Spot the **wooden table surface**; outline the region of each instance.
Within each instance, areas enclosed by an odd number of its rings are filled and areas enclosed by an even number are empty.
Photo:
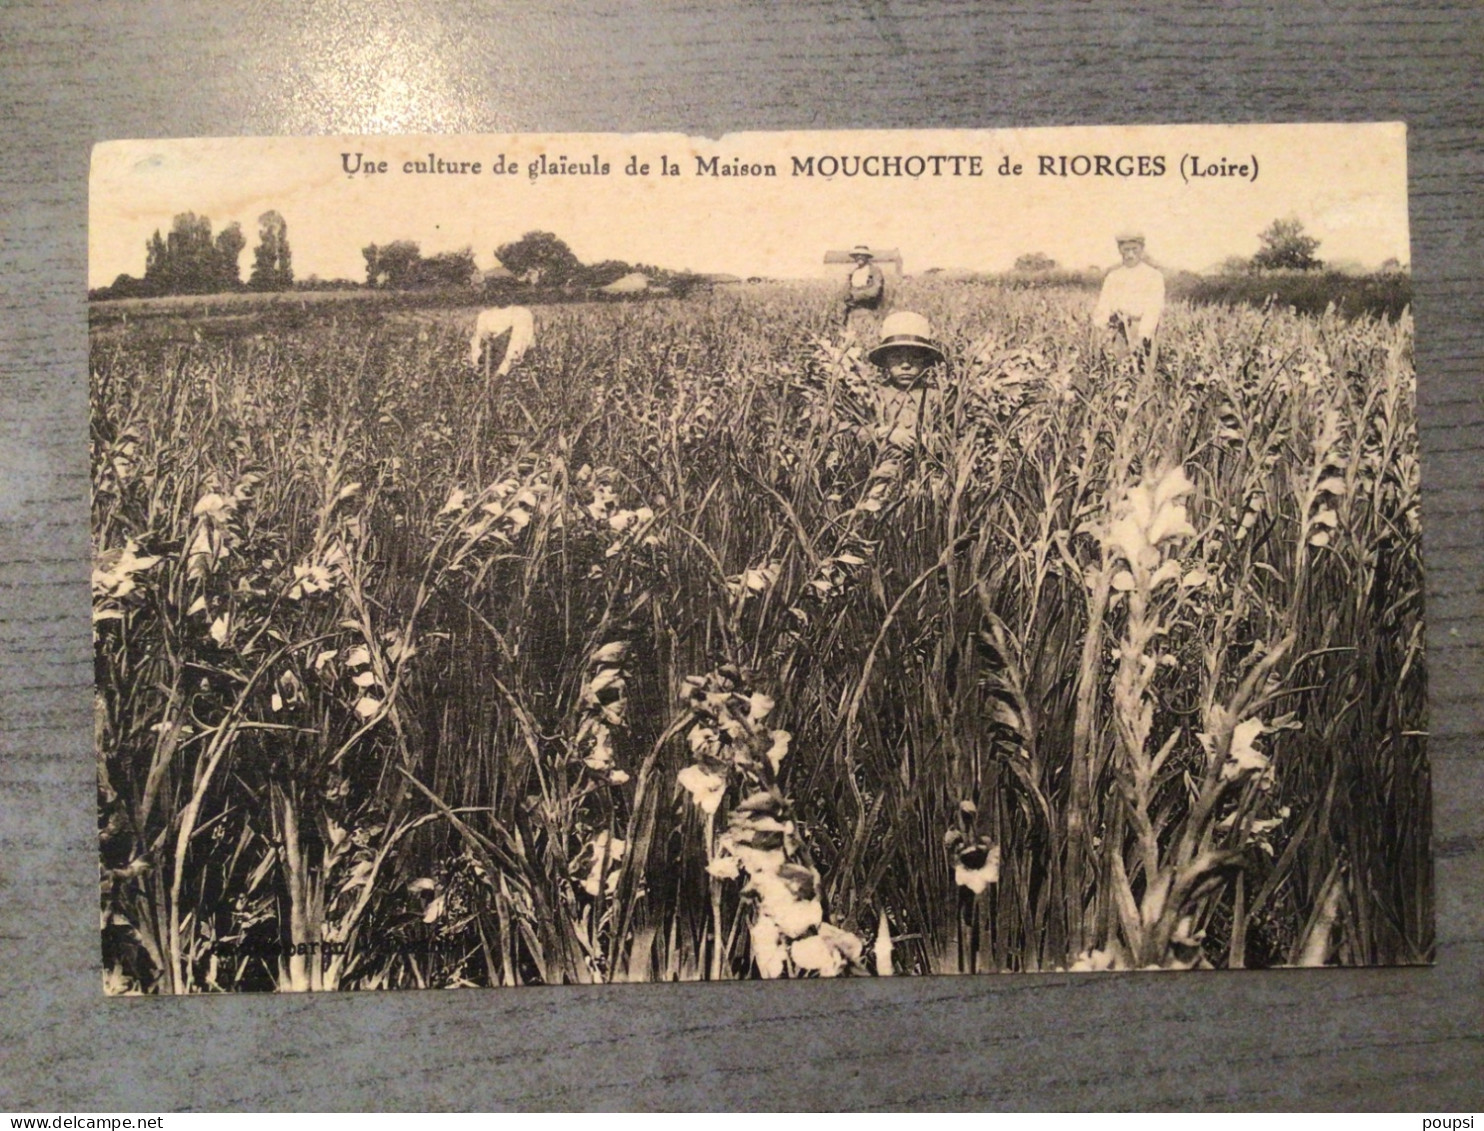
[[[800,2],[527,5],[424,1],[413,15],[374,1],[184,5],[10,1],[0,7],[0,675],[0,1109],[48,1111],[383,1108],[1360,1108],[1446,1113],[1484,1108],[1484,650],[1484,511],[1478,491],[1484,435],[1484,193],[1484,4],[1151,3],[1146,5]],[[99,989],[88,577],[86,194],[90,144],[117,137],[420,131],[677,130],[710,135],[745,129],[1402,119],[1410,125],[1412,235],[1424,479],[1438,904],[1437,964],[1431,969],[905,980],[176,1000],[103,999]]]

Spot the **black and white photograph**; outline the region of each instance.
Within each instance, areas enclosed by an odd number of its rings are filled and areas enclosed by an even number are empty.
[[[1434,960],[1431,800],[1405,127],[1383,123],[748,133],[227,138],[103,142],[92,151],[88,228],[92,584],[102,987],[108,995],[486,987],[568,984],[1414,965]]]

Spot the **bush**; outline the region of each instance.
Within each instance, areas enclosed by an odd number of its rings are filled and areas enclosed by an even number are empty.
[[[1394,320],[1412,303],[1411,278],[1403,273],[1376,274],[1358,277],[1329,272],[1273,272],[1207,277],[1184,275],[1170,279],[1169,295],[1199,305],[1262,306],[1270,302],[1292,308],[1300,314],[1321,314],[1332,305],[1341,317],[1352,319],[1366,315],[1383,315]]]

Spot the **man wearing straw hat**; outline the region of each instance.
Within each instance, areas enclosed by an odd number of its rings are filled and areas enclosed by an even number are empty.
[[[1165,303],[1165,281],[1162,273],[1145,260],[1145,235],[1137,229],[1125,229],[1117,234],[1116,241],[1122,262],[1107,273],[1092,318],[1094,326],[1108,328],[1125,349],[1132,350],[1146,365],[1153,367],[1156,334]]]
[[[849,254],[854,265],[848,277],[842,305],[842,322],[847,340],[868,341],[873,334],[876,313],[882,305],[884,297],[884,274],[874,262],[870,248],[864,245],[856,245]]]

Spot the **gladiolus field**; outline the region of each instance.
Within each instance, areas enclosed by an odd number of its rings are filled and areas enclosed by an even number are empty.
[[[841,342],[825,287],[744,284],[676,299],[538,308],[536,343],[507,377],[491,382],[468,362],[472,310],[362,310],[353,302],[216,320],[188,308],[121,321],[95,306],[91,348],[93,589],[103,969],[110,993],[174,993],[1429,962],[1434,949],[1421,541],[1411,319],[1172,304],[1150,371],[1093,335],[1086,292],[919,280],[901,283],[892,304],[930,317],[949,357],[911,432],[882,425],[874,369]]]

